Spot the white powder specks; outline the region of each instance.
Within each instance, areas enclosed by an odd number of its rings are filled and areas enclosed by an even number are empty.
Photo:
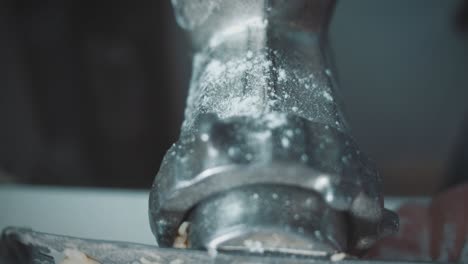
[[[225,70],[226,68],[227,67],[218,60],[214,59],[207,65],[206,71],[209,72],[212,77],[220,76]]]
[[[200,138],[203,142],[207,142],[209,139],[209,135],[204,133],[200,136]]]
[[[331,96],[329,92],[325,91],[324,90],[322,94],[325,99],[331,102],[333,102],[333,97]]]
[[[283,69],[279,69],[278,72],[278,81],[283,82],[287,80],[287,78],[286,71]]]
[[[247,116],[257,116],[261,113],[259,109],[262,109],[263,105],[262,102],[262,98],[255,96],[250,97],[231,97],[230,102],[226,102],[226,104],[219,104],[225,109],[225,113],[221,112],[219,115],[220,117],[240,116],[246,115]]]
[[[265,121],[267,126],[269,129],[273,129],[281,126],[286,124],[287,122],[286,114],[276,113],[270,113],[266,115],[265,114],[264,119]]]
[[[224,119],[242,116],[262,121],[272,119],[266,116],[275,111],[288,113],[326,124],[332,124],[336,120],[334,102],[330,89],[330,84],[323,71],[294,66],[286,63],[287,59],[282,52],[268,49],[261,49],[255,48],[255,50],[245,50],[238,56],[218,56],[214,53],[201,52],[196,54],[194,60],[193,73],[187,106],[185,114],[184,128],[191,129],[196,121],[204,114],[214,114],[220,119]],[[277,58],[279,63],[274,67],[269,53]],[[280,120],[267,123],[268,128],[273,129]],[[256,25],[259,21],[250,21],[246,27]],[[236,29],[232,34],[239,34]],[[273,118],[281,118],[277,115]]]
[[[281,139],[281,143],[284,148],[288,148],[290,145],[290,140],[288,138],[284,137]]]
[[[264,249],[261,241],[249,240],[245,240],[244,242],[244,246],[250,251],[248,252],[257,253],[264,253]]]
[[[271,61],[264,56],[255,56],[251,51],[246,53],[249,58],[243,57],[235,58],[225,61],[215,59],[199,54],[195,56],[194,65],[194,71],[202,70],[195,74],[192,80],[187,104],[185,125],[191,127],[200,114],[209,113],[216,114],[219,118],[223,119],[236,116],[246,116],[257,117],[265,113],[269,112],[269,108],[275,104],[271,102],[276,100],[276,96],[265,96],[265,92],[270,86],[268,82],[269,75],[266,73],[272,64]]]

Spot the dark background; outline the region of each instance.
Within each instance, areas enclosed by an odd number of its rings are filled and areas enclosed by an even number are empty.
[[[38,184],[135,188],[149,188],[165,152],[177,138],[190,76],[192,51],[188,39],[176,25],[169,0],[103,0],[99,1],[83,0],[0,0],[0,182],[14,182]],[[429,194],[468,178],[465,134],[468,135],[468,129],[463,130],[468,97],[468,42],[466,34],[467,1],[453,0],[345,0],[338,4],[330,33],[341,85],[340,89],[353,133],[361,146],[376,162],[384,177],[386,192],[392,194]]]

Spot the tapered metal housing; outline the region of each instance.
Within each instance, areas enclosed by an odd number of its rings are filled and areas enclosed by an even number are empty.
[[[336,96],[333,74],[324,51],[327,26],[333,11],[334,0],[172,0],[179,25],[191,33],[195,49],[192,77],[186,111],[179,141],[170,148],[155,179],[150,198],[150,221],[159,246],[172,247],[179,225],[184,221],[191,221],[188,237],[189,247],[222,250],[237,250],[309,255],[339,251],[354,252],[367,249],[383,235],[396,230],[398,223],[396,215],[384,209],[380,178],[372,163],[358,148],[349,133]]]

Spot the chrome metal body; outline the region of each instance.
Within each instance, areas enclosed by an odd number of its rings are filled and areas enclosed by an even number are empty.
[[[351,138],[337,101],[333,76],[323,52],[327,25],[332,13],[334,1],[325,0],[172,0],[179,24],[191,33],[196,49],[192,79],[184,122],[179,140],[166,154],[153,186],[150,197],[150,222],[159,247],[172,247],[179,225],[184,221],[192,221],[188,236],[189,247],[222,250],[237,250],[310,255],[317,251],[329,253],[337,251],[358,252],[368,248],[383,235],[396,231],[399,217],[383,208],[381,181],[375,168]]]

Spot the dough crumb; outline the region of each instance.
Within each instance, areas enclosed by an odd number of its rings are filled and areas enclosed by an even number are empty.
[[[100,264],[99,262],[86,255],[86,254],[76,249],[65,249],[63,253],[65,255],[63,260],[62,260],[60,264]]]
[[[188,229],[190,225],[190,222],[184,222],[179,226],[178,231],[178,235],[175,239],[173,245],[173,247],[178,248],[187,248],[188,246]]]

